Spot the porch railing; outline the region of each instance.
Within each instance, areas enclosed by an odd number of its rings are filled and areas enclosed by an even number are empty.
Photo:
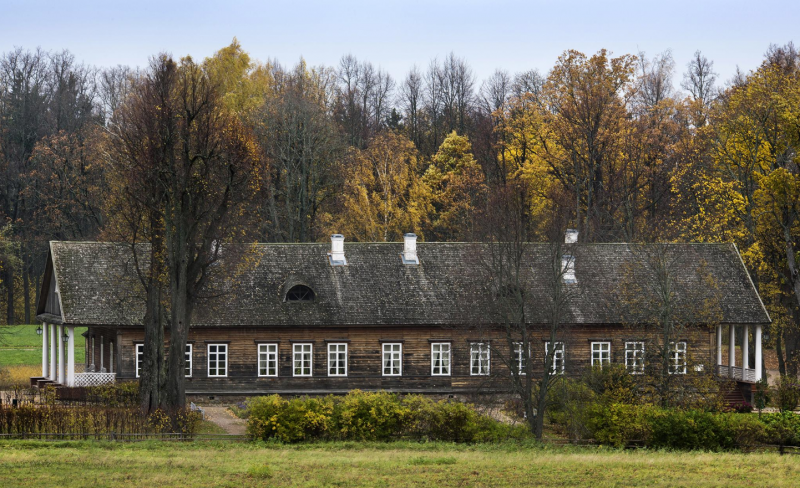
[[[755,370],[753,369],[745,368],[733,366],[717,365],[717,372],[720,377],[727,378],[750,383],[756,383]]]
[[[98,386],[104,384],[114,383],[115,379],[116,373],[75,373],[75,386],[77,387]]]

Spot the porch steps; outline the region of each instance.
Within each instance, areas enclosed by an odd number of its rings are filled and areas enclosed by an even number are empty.
[[[49,385],[56,386],[60,386],[60,384],[52,380],[41,378],[32,378],[31,381],[31,385],[40,388],[44,388]]]
[[[729,390],[724,393],[724,401],[727,406],[731,407],[735,407],[744,403],[746,399],[740,388],[738,386]]]

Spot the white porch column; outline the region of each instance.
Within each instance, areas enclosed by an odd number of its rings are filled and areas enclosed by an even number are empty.
[[[731,324],[729,327],[729,367],[735,367],[736,362],[735,357],[736,359],[735,348],[735,326]]]
[[[48,344],[49,328],[49,324],[45,322],[42,326],[42,377],[46,379],[49,374],[49,349]]]
[[[756,381],[762,380],[762,326],[760,325],[756,325],[755,334],[755,377]]]
[[[717,338],[716,336],[717,342],[717,356],[716,365],[718,366],[722,365],[722,345],[723,327],[720,323],[717,327],[716,332]]]
[[[50,339],[49,343],[50,349],[49,372],[48,379],[52,381],[56,381],[57,369],[56,371],[57,361],[57,326],[54,324],[50,324],[49,329]]]
[[[68,333],[67,356],[67,361],[66,384],[71,387],[75,385],[75,358],[74,347],[75,343],[74,334],[74,326],[68,326],[67,329]]]
[[[99,372],[103,372],[104,364],[104,338],[101,334],[100,338],[99,361],[99,366],[98,370]]]
[[[57,329],[58,340],[58,354],[57,377],[57,382],[61,384],[65,384],[65,368],[64,345],[63,337],[64,333],[64,325],[59,325]]]
[[[742,365],[743,371],[749,368],[749,325],[744,325],[743,329],[742,346]]]

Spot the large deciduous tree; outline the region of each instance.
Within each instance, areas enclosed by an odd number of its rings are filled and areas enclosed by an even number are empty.
[[[185,348],[196,305],[202,300],[207,300],[215,281],[223,279],[219,274],[236,267],[230,262],[234,247],[225,244],[248,235],[249,206],[259,188],[261,169],[259,155],[252,138],[236,116],[225,109],[220,94],[206,70],[188,57],[176,63],[166,54],[153,59],[149,70],[133,87],[114,126],[116,166],[122,183],[129,186],[130,210],[126,230],[132,243],[141,234],[149,244],[149,268],[143,273],[147,306],[145,321],[146,333],[150,332],[145,349],[145,367],[155,367],[152,387],[143,391],[143,395],[159,394],[158,403],[169,408],[183,407],[185,400]],[[161,319],[166,319],[169,343],[165,368],[158,369]],[[225,266],[213,266],[222,260]],[[162,315],[162,301],[166,308]]]

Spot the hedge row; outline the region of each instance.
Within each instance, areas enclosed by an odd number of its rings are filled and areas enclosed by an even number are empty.
[[[16,408],[0,404],[0,434],[16,436],[36,436],[42,434],[59,434],[60,438],[72,438],[77,439],[90,438],[112,434],[140,434],[181,433],[187,435],[194,434],[202,418],[197,412],[192,412],[187,409],[182,409],[170,414],[160,409],[147,416],[138,408],[91,407],[74,407],[59,405],[24,405]]]
[[[632,442],[642,442],[646,447],[688,450],[708,450],[715,451],[754,447],[766,444],[800,445],[800,417],[792,413],[779,413],[762,415],[733,413],[717,413],[698,410],[664,409],[651,406],[614,403],[609,405],[598,404],[592,405],[586,415],[586,426],[596,441],[620,447]]]
[[[251,438],[264,440],[275,439],[288,443],[313,440],[361,440],[382,441],[394,439],[421,439],[457,442],[486,442],[529,437],[527,429],[521,426],[511,426],[479,413],[470,405],[455,401],[435,401],[419,395],[401,396],[384,392],[369,393],[355,390],[344,396],[330,396],[318,398],[301,398],[288,400],[277,395],[253,398],[247,401],[248,418],[247,429]]]

